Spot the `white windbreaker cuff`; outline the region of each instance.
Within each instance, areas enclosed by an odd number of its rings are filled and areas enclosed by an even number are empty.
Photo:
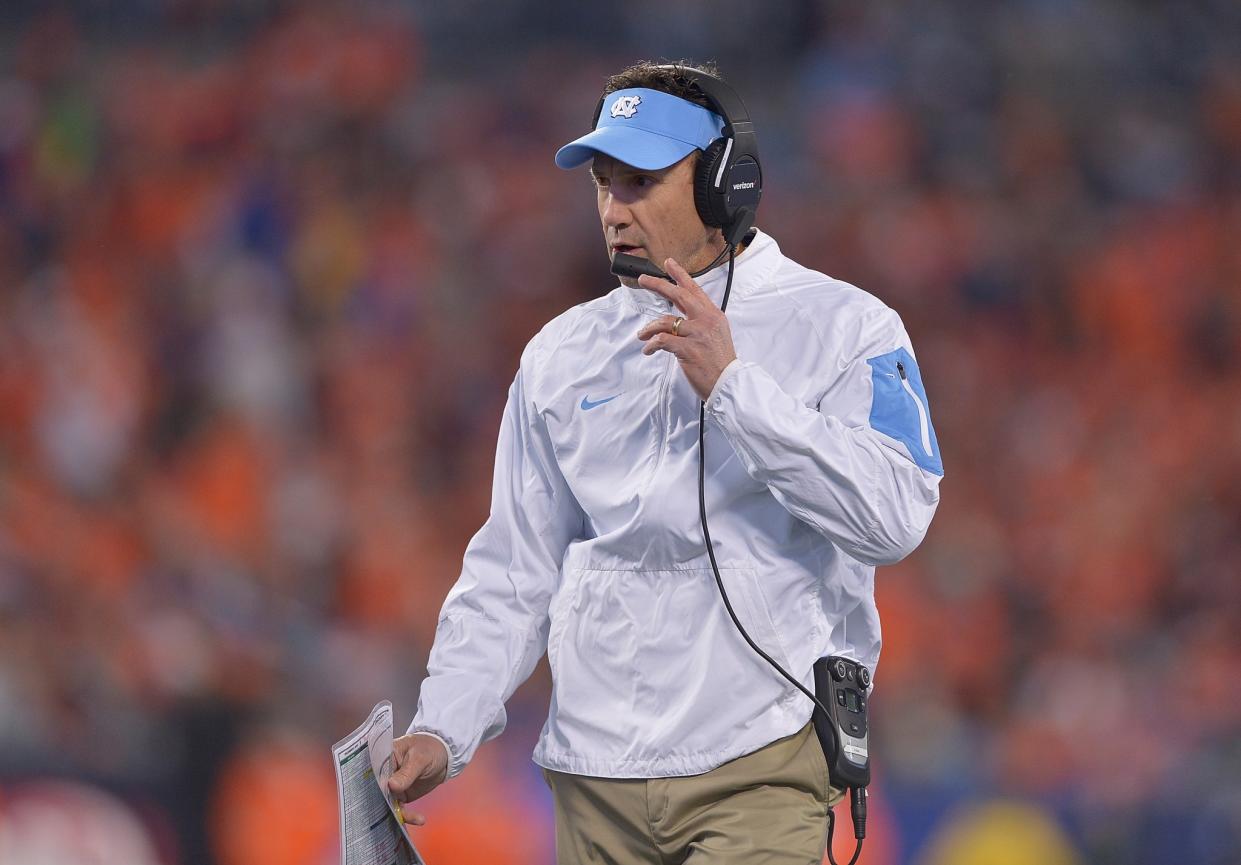
[[[705,402],[709,405],[713,403],[723,384],[731,374],[735,373],[741,367],[742,363],[739,358],[734,358],[721,372]]]

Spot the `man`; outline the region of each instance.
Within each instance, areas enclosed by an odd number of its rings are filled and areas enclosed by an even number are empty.
[[[505,701],[547,651],[554,681],[549,717],[534,755],[554,792],[559,862],[820,862],[827,809],[839,793],[828,785],[826,762],[809,722],[812,704],[745,644],[720,599],[697,512],[699,410],[705,402],[705,500],[720,577],[748,635],[811,689],[813,661],[844,653],[873,668],[881,641],[873,590],[874,566],[899,560],[920,542],[936,507],[942,466],[913,350],[898,316],[870,294],[795,264],[760,230],[736,254],[732,277],[723,232],[706,222],[695,200],[694,171],[726,124],[686,72],[643,63],[609,79],[594,130],[559,150],[555,161],[562,169],[590,163],[607,251],[643,257],[665,269],[671,281],[644,275],[554,318],[525,348],[500,426],[491,516],[466,549],[462,576],[446,598],[411,733],[397,740],[393,792],[408,803],[461,771],[480,743],[502,732]],[[411,823],[424,819],[406,804]]]

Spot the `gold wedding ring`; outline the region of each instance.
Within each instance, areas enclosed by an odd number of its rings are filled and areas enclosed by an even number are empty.
[[[672,326],[672,331],[674,335],[679,336],[679,328],[681,324],[685,321],[685,317],[678,317],[674,322]]]

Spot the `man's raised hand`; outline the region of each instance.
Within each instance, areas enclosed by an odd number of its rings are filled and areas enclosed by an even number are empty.
[[[722,372],[736,356],[728,320],[725,315],[682,266],[671,257],[664,262],[665,270],[675,281],[669,281],[646,275],[639,276],[638,282],[641,287],[654,291],[666,298],[682,312],[681,316],[667,315],[649,322],[638,331],[637,338],[647,343],[641,353],[649,355],[661,350],[674,354],[693,388],[704,401],[708,398]],[[684,319],[678,326],[677,318]]]

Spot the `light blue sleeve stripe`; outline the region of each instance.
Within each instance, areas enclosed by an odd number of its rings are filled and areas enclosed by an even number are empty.
[[[925,470],[943,477],[944,472],[940,450],[931,419],[929,403],[917,364],[912,355],[904,347],[867,360],[872,369],[873,398],[869,421],[872,428],[905,444],[916,464]]]

